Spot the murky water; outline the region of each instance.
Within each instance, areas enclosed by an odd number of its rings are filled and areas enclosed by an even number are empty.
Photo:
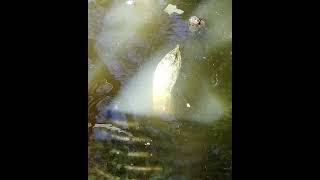
[[[89,95],[88,99],[89,123],[88,129],[89,133],[89,179],[175,179],[179,180],[218,179],[231,179],[232,175],[231,125],[232,119],[232,80],[231,76],[232,66],[232,53],[231,0],[135,0],[132,5],[125,0],[92,0],[88,2],[89,8],[88,12],[89,46],[88,69]],[[178,44],[180,45],[182,63],[179,75],[172,91],[173,103],[173,118],[166,118],[155,115],[152,110],[152,90],[153,74],[157,65],[164,56]],[[191,33],[188,28],[188,18],[194,15],[203,18],[206,23],[206,30],[199,34]],[[182,15],[175,14],[169,15],[162,11],[170,3],[185,11]]]

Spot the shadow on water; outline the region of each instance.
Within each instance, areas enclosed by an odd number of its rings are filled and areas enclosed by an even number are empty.
[[[214,1],[196,0],[188,1],[170,0],[154,1],[136,0],[135,6],[127,6],[126,1],[97,0],[89,2],[88,67],[89,75],[88,79],[89,85],[88,109],[89,113],[88,137],[89,161],[89,179],[191,179],[232,179],[232,146],[231,133],[232,115],[231,111],[232,101],[232,53],[230,17],[231,1],[218,0]],[[177,44],[181,45],[182,67],[172,93],[174,97],[174,110],[177,121],[164,121],[145,110],[143,114],[134,113],[143,107],[148,107],[148,103],[144,96],[148,96],[148,84],[153,74],[149,74],[164,55],[172,49]],[[199,36],[193,36],[188,30],[188,18],[193,15],[201,16],[206,20],[208,30]],[[169,3],[174,4],[185,11],[182,15],[176,15],[169,16],[161,10]],[[222,116],[215,116],[219,111],[211,107],[216,107],[210,99],[218,99],[222,106]],[[123,112],[121,108],[126,103],[133,107],[136,111]],[[215,10],[212,14],[208,9]]]

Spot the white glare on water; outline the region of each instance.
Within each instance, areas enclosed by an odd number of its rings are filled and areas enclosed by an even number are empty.
[[[108,108],[113,107],[117,102],[121,102],[118,107],[118,111],[130,114],[134,114],[143,116],[156,115],[152,108],[153,106],[153,95],[152,90],[153,80],[153,74],[156,68],[159,61],[163,56],[164,52],[162,52],[160,56],[159,54],[151,58],[156,60],[151,60],[142,67],[127,83],[120,91],[118,96],[115,99],[109,106]],[[225,108],[222,100],[216,95],[211,92],[205,87],[199,94],[204,94],[204,97],[197,99],[197,103],[201,104],[201,108],[197,109],[190,114],[185,114],[179,117],[185,119],[195,121],[202,123],[209,123],[213,121],[217,120],[225,113]],[[187,108],[191,108],[191,102],[186,103]],[[164,75],[168,73],[163,70]],[[167,48],[163,47],[165,49],[169,49]]]
[[[97,52],[105,65],[110,68],[117,60],[114,55],[120,50],[126,47],[126,43],[132,38],[137,36],[135,33],[139,31],[142,27],[146,26],[146,21],[142,17],[146,17],[152,8],[157,8],[153,1],[141,1],[142,6],[139,10],[134,6],[130,7],[126,5],[133,5],[135,1],[128,0],[125,4],[114,4],[105,14],[103,28],[97,39]],[[150,57],[134,76],[130,77],[124,86],[122,86],[114,102],[121,102],[121,104],[115,104],[111,103],[110,107],[117,107],[118,111],[131,114],[142,115],[153,115],[152,104],[152,89],[153,75],[157,64],[167,52],[159,52],[169,48],[167,43],[157,52]],[[222,11],[223,5],[217,3],[217,1],[210,2],[204,6],[199,6],[192,14],[200,17],[204,17],[208,25],[208,36],[207,40],[211,48],[220,44],[220,42],[230,42],[232,37],[231,28],[231,12]],[[217,95],[207,92],[200,92],[209,96],[197,100],[197,103],[204,104],[202,108],[190,115],[186,115],[182,118],[207,122],[218,119],[223,114],[224,110],[223,102]],[[169,76],[165,69],[159,71],[160,76],[158,84],[165,84]],[[193,101],[186,104],[188,111],[194,110],[196,106]],[[94,78],[95,72],[90,72],[89,77],[89,81]],[[213,13],[219,10],[220,15],[210,13],[210,9],[214,9]]]
[[[129,5],[133,5],[134,3],[134,1],[133,0],[129,0],[125,2]]]
[[[104,63],[109,67],[113,66],[115,60],[114,55],[120,50],[126,47],[127,45],[126,43],[132,38],[136,37],[136,33],[143,27],[146,26],[146,22],[143,17],[150,16],[150,11],[154,6],[154,2],[144,1],[140,1],[139,6],[130,7],[123,3],[116,2],[110,6],[109,10],[105,14],[102,27],[102,31],[98,34],[96,46],[97,53]],[[130,4],[132,1],[126,1]]]

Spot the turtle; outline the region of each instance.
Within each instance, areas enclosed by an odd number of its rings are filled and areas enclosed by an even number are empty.
[[[203,19],[196,16],[191,16],[188,21],[189,29],[190,32],[195,33],[202,33],[205,28],[206,24],[205,26],[205,21]]]

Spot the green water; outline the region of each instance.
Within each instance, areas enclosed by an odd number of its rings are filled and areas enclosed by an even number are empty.
[[[231,137],[232,111],[232,53],[231,0],[170,0],[136,0],[134,6],[126,4],[126,0],[97,0],[89,3],[88,66],[89,75],[88,79],[89,87],[88,107],[90,124],[111,125],[119,130],[104,128],[88,128],[89,159],[89,179],[186,179],[195,180],[206,179],[223,180],[232,178],[232,141]],[[177,43],[181,46],[182,65],[178,78],[173,90],[174,110],[175,120],[168,120],[149,114],[151,92],[149,88],[155,66]],[[187,23],[189,17],[195,15],[205,20],[207,29],[203,34],[195,36],[189,33]],[[170,3],[185,11],[182,15],[169,16],[162,10]]]

